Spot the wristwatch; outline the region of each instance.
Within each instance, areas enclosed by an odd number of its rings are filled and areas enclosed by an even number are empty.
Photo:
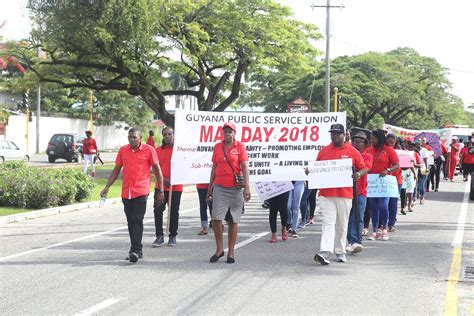
[[[391,172],[390,168],[387,168],[386,170],[389,174]]]
[[[164,193],[163,189],[155,189],[160,193]]]

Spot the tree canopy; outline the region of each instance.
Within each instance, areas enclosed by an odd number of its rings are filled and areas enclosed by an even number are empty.
[[[270,0],[184,0],[178,1],[156,0],[82,0],[29,0],[29,7],[36,25],[32,33],[32,48],[40,46],[47,55],[45,60],[28,59],[31,70],[44,82],[56,83],[66,88],[86,88],[99,91],[114,90],[124,91],[141,99],[168,124],[173,124],[175,118],[165,110],[165,97],[187,95],[197,98],[200,110],[223,111],[240,97],[241,90],[250,89],[250,77],[267,83],[269,74],[279,71],[297,73],[308,69],[311,62],[318,53],[309,42],[320,39],[316,26],[292,20],[290,9]],[[176,85],[171,82],[171,74],[177,75],[184,84]]]

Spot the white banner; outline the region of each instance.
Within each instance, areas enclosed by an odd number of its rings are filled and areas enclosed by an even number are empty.
[[[280,181],[282,182],[275,181],[270,182],[255,182],[255,188],[257,193],[259,197],[262,202],[266,200],[276,196],[294,189],[294,187],[291,181]]]
[[[305,180],[304,167],[316,159],[318,151],[330,143],[330,126],[337,123],[346,125],[346,112],[326,113],[248,113],[226,112],[208,112],[177,109],[175,113],[175,137],[171,170],[172,184],[208,183],[212,162],[213,145],[223,139],[222,127],[225,122],[235,122],[237,129],[235,138],[245,144],[249,157],[250,182],[259,182]]]
[[[352,170],[352,159],[338,159],[336,160],[330,160],[316,161],[312,163],[313,165],[309,168],[308,181],[308,188],[311,189],[353,187]]]

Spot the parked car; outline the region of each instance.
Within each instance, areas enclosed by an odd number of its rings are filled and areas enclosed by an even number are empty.
[[[20,160],[29,161],[30,159],[30,155],[24,150],[18,147],[14,142],[7,140],[0,140],[0,164],[6,161],[11,160]]]
[[[82,160],[82,143],[84,136],[76,134],[68,133],[63,133],[59,134],[54,134],[49,141],[48,146],[46,152],[48,156],[48,162],[53,163],[58,159],[64,159],[69,162],[73,161],[78,162]]]

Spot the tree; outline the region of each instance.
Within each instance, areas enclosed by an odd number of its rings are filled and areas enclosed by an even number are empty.
[[[303,70],[318,52],[310,45],[310,40],[321,38],[315,26],[290,19],[291,10],[270,0],[237,0],[233,1],[189,0],[174,1],[160,0],[111,0],[107,1],[45,0],[29,0],[29,7],[37,26],[32,33],[32,48],[39,46],[48,54],[48,61],[28,60],[31,68],[43,82],[53,82],[67,88],[82,87],[99,91],[114,90],[125,91],[140,98],[169,125],[173,125],[174,117],[165,110],[165,97],[185,95],[197,98],[200,110],[222,111],[238,99],[241,90],[246,88],[245,78],[258,73],[262,79],[273,71],[294,68]],[[172,88],[167,77],[172,72],[177,73],[185,81],[188,88],[176,90]]]

